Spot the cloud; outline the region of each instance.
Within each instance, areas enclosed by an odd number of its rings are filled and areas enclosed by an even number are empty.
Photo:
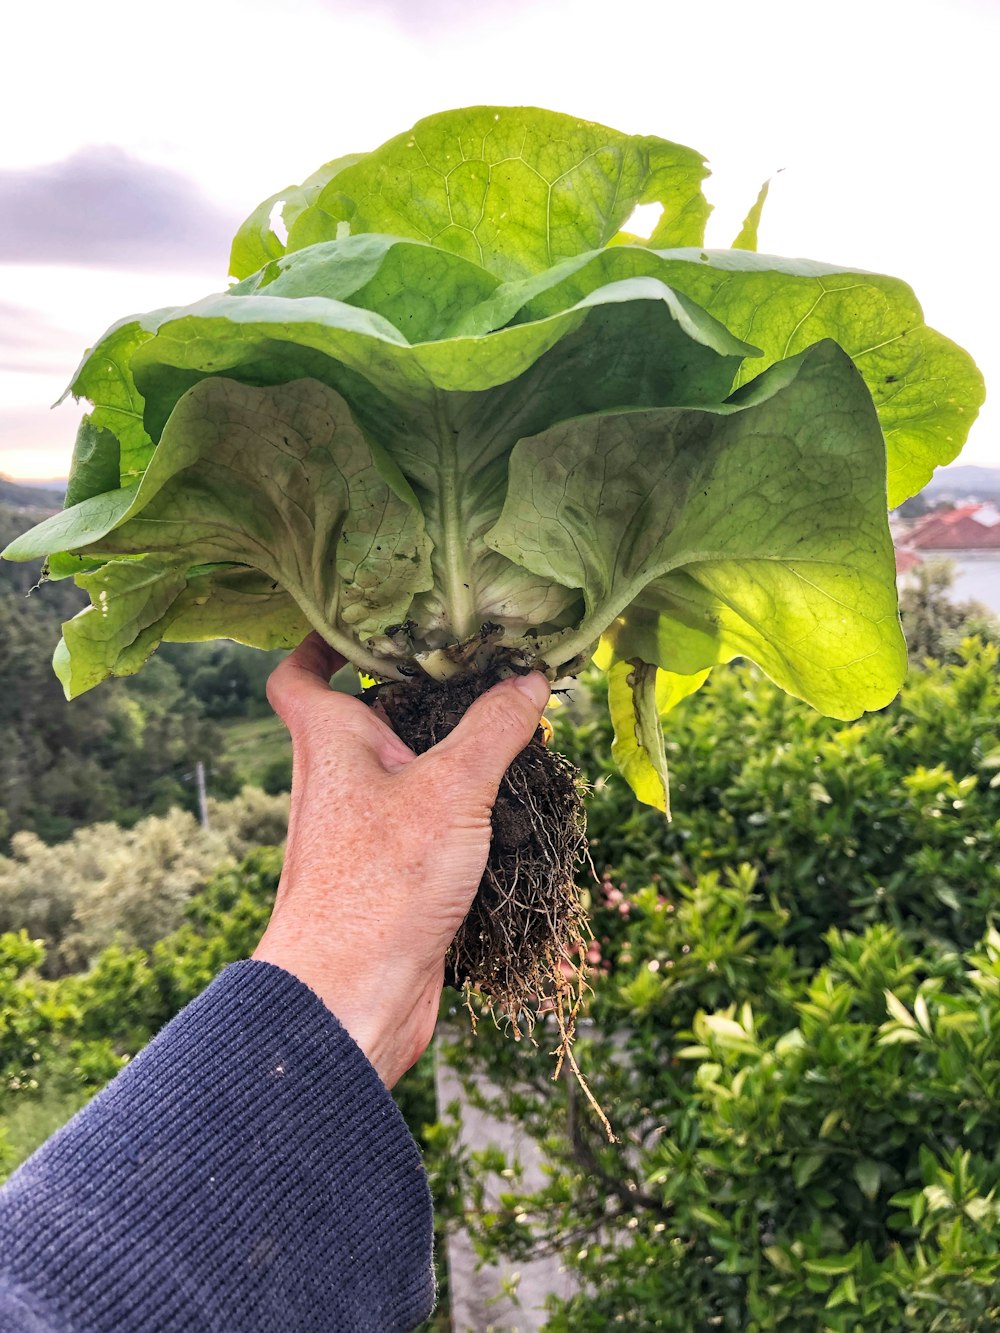
[[[0,171],[0,256],[5,263],[50,263],[143,270],[166,268],[210,268],[222,275],[226,272],[230,239],[240,219],[226,215],[203,196],[194,182],[177,172],[133,158],[114,146],[87,146],[60,162],[25,169]]]

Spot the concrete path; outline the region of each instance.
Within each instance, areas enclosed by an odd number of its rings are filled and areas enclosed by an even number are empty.
[[[544,1299],[551,1293],[569,1297],[575,1290],[574,1276],[563,1269],[557,1255],[525,1263],[477,1266],[476,1254],[465,1231],[454,1231],[447,1244],[453,1333],[534,1333],[545,1325]],[[438,1106],[442,1108],[457,1100],[461,1106],[461,1142],[466,1149],[479,1150],[495,1144],[508,1159],[517,1158],[524,1169],[521,1187],[528,1192],[540,1189],[546,1183],[542,1170],[543,1156],[536,1142],[514,1123],[499,1120],[467,1104],[456,1072],[438,1057],[435,1072]],[[503,1281],[511,1279],[519,1273],[516,1302],[503,1293]],[[486,1097],[499,1097],[501,1091],[487,1080],[479,1077],[476,1082]],[[488,1197],[488,1206],[498,1203],[497,1194]]]

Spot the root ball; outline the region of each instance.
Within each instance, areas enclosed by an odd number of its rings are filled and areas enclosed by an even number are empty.
[[[446,982],[461,991],[476,990],[494,1016],[530,1030],[533,1012],[539,1008],[575,1012],[583,982],[582,965],[575,962],[588,930],[575,882],[576,869],[587,858],[583,789],[579,773],[564,757],[545,746],[541,726],[526,748],[517,756],[502,779],[493,813],[493,833],[487,865],[472,906],[451,946],[446,961]],[[448,735],[474,700],[500,678],[498,670],[441,681],[424,677],[377,687],[366,695],[369,703],[378,702],[398,735],[419,754]]]

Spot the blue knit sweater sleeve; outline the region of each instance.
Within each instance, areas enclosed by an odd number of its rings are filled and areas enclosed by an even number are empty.
[[[19,1169],[0,1192],[0,1328],[5,1333],[195,1333],[311,1333],[409,1330],[428,1316],[433,1303],[431,1205],[419,1153],[394,1102],[359,1048],[317,997],[295,977],[266,963],[245,962],[230,966],[164,1029],[112,1083]]]

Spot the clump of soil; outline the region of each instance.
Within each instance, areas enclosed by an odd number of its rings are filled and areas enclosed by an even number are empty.
[[[583,985],[581,941],[590,933],[575,885],[575,872],[587,854],[582,782],[578,771],[563,756],[545,747],[541,726],[526,748],[513,760],[502,781],[493,813],[493,833],[488,862],[473,904],[450,948],[446,963],[446,982],[467,995],[474,989],[496,1017],[508,1019],[519,1036],[521,1027],[531,1028],[533,1010],[555,1010],[561,1028],[571,1028]],[[476,698],[512,669],[498,665],[481,672],[438,681],[424,675],[405,682],[378,686],[367,693],[369,702],[378,702],[397,734],[418,754],[447,736]]]

